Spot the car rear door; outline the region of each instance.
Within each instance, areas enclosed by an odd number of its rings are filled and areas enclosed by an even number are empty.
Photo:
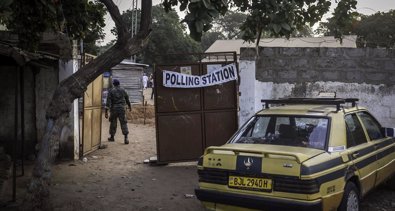
[[[362,191],[361,189],[362,195],[366,193],[375,186],[375,182],[377,165],[374,144],[368,141],[366,134],[358,117],[356,113],[355,113],[345,115],[345,119],[347,132],[347,146],[349,159],[353,162],[358,171],[360,179],[361,185]]]
[[[377,165],[377,169],[376,186],[386,180],[395,170],[395,164],[394,139],[390,137],[385,137],[381,129],[382,128],[378,121],[370,114],[365,111],[361,112],[358,112],[358,116],[360,119],[368,135],[368,139],[374,144]]]

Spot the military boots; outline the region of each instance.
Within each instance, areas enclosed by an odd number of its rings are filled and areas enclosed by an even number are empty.
[[[109,142],[114,142],[115,141],[114,136],[115,135],[111,135],[108,139]]]
[[[129,144],[128,136],[126,134],[125,136],[124,143],[127,144]]]

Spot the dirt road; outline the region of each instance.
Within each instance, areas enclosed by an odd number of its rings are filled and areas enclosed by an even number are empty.
[[[159,211],[199,211],[204,209],[196,197],[186,197],[186,193],[194,195],[194,190],[197,186],[198,180],[196,162],[173,164],[162,166],[151,166],[142,162],[156,153],[155,129],[153,124],[146,125],[129,123],[130,137],[130,145],[124,145],[122,134],[118,131],[115,142],[107,142],[108,122],[104,118],[102,140],[108,147],[89,154],[86,162],[78,160],[58,163],[53,166],[53,173],[51,191],[51,199],[55,210],[81,210],[129,210],[134,211],[138,210]],[[362,211],[395,211],[395,191],[381,188],[370,193],[364,200],[362,206]],[[18,178],[18,199],[22,199],[30,173],[26,177]],[[14,210],[10,208],[5,210]]]
[[[129,145],[124,145],[122,136],[117,133],[116,142],[103,142],[109,146],[105,149],[99,150],[87,156],[88,162],[79,161],[62,163],[54,166],[53,185],[51,189],[53,203],[56,210],[148,210],[185,211],[204,210],[200,203],[195,197],[189,198],[184,195],[193,194],[198,180],[195,162],[175,164],[164,166],[151,166],[143,163],[144,159],[156,154],[155,132],[154,125],[128,124],[131,132]],[[391,191],[384,188],[381,188],[370,193],[364,200],[362,206],[362,211],[395,211],[395,191]],[[108,122],[104,120],[103,129],[103,140],[105,140],[108,129]]]
[[[141,125],[129,124],[130,133],[130,145],[124,145],[123,140],[121,135],[116,136],[116,142],[103,141],[109,147],[97,151],[87,156],[88,162],[81,161],[69,162],[56,165],[54,169],[53,185],[51,189],[53,203],[56,210],[181,210],[203,210],[201,204],[195,197],[191,198],[185,197],[185,194],[194,194],[194,189],[197,185],[197,171],[195,162],[190,163],[174,164],[163,166],[151,166],[147,164],[143,164],[143,160],[156,154],[155,134],[153,125],[147,126]],[[104,121],[103,128],[103,140],[106,140],[106,136],[108,129],[107,121]]]

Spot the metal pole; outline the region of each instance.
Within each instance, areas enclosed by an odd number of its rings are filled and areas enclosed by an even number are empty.
[[[84,133],[85,127],[84,129],[85,111],[84,107],[85,103],[85,92],[82,98],[82,126],[79,127],[82,127],[80,135],[79,156],[81,160],[84,155]],[[80,41],[80,63],[79,65],[81,69],[85,64],[85,56],[83,47],[82,48],[83,44],[82,38]]]
[[[137,34],[138,19],[138,11],[137,13],[138,5],[138,0],[134,0],[135,2],[135,7],[134,5],[135,9],[135,17],[134,21],[135,19],[135,23],[134,28],[135,26],[134,31],[133,37],[136,33]]]
[[[132,7],[131,14],[132,12],[131,16],[132,14],[131,25],[131,35],[133,38],[134,32],[134,19],[135,5],[135,0],[132,0]]]
[[[33,115],[33,120],[36,133],[35,134],[34,141],[33,145],[36,146],[38,144],[37,135],[37,109],[36,111],[37,105],[37,99],[36,88],[37,90],[36,82],[36,78],[39,73],[40,70],[36,67],[35,66],[32,70],[33,75],[33,79],[32,84],[33,82],[33,107],[32,107],[34,112]],[[36,152],[35,155],[37,155]]]
[[[14,123],[15,126],[14,129],[13,156],[12,155],[13,161],[13,166],[12,191],[12,202],[16,202],[16,159],[17,149],[18,129],[18,103],[19,87],[19,83],[18,85],[19,79],[19,75],[20,67],[18,66],[16,71],[15,90],[15,98]]]
[[[25,133],[24,116],[24,67],[20,73],[20,96],[21,120],[21,158],[22,172],[21,176],[24,176],[24,138]]]
[[[137,32],[137,28],[138,22],[137,24],[138,13],[137,9],[138,5],[138,0],[132,0],[132,17],[131,24],[132,22],[131,29],[131,37],[134,37]],[[132,54],[131,59],[134,62],[136,62],[136,56]]]

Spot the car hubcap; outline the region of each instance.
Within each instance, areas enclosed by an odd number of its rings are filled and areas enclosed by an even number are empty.
[[[353,191],[351,191],[348,196],[347,205],[347,211],[358,211],[359,209],[359,205],[358,198],[357,194]]]

